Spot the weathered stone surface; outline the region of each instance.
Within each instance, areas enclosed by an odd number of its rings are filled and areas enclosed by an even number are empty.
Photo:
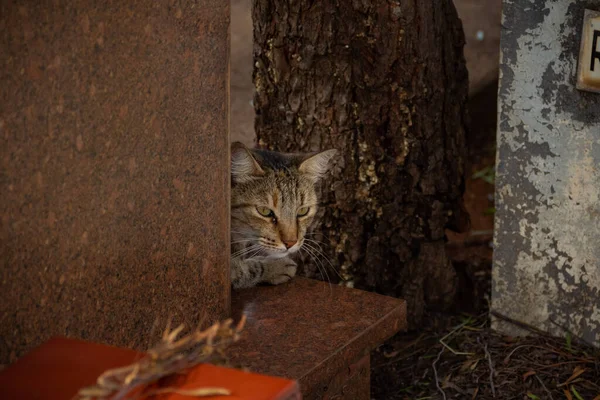
[[[195,322],[204,315],[207,323],[229,313],[228,228],[229,193],[227,120],[229,3],[216,0],[196,2],[117,1],[63,0],[53,2],[3,1],[0,6],[0,215],[1,219],[0,242],[0,363],[12,360],[49,337],[58,334],[138,348],[147,347],[153,323],[159,316],[163,325],[169,313],[179,320]]]
[[[600,344],[600,248],[597,241],[600,234],[600,175],[597,170],[600,163],[600,95],[578,91],[575,87],[581,28],[585,8],[600,9],[600,1],[542,0],[515,0],[504,2],[504,18],[501,47],[503,61],[501,69],[496,202],[497,206],[492,305],[496,311],[558,335],[563,335],[566,328],[590,342]],[[495,327],[511,333],[519,333],[513,327],[496,320]]]

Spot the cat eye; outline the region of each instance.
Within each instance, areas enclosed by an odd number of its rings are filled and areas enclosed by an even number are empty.
[[[297,215],[298,217],[302,217],[307,215],[310,209],[309,207],[302,207],[298,210]]]
[[[274,214],[272,210],[267,207],[261,206],[259,207],[256,208],[256,209],[259,214],[264,217],[274,217]]]

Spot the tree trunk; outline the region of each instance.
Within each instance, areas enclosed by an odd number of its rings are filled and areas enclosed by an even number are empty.
[[[427,305],[444,307],[452,303],[456,288],[455,271],[445,253],[445,229],[465,230],[469,219],[462,205],[468,79],[463,54],[464,37],[461,24],[451,0],[319,0],[253,0],[256,128],[259,146],[282,151],[312,151],[334,147],[340,151],[330,180],[322,187],[324,209],[316,231],[321,233],[322,251],[349,285],[405,298],[409,305],[409,322],[419,324]],[[314,263],[305,273],[315,275]]]

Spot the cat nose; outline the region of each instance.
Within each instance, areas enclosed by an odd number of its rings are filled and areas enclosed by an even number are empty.
[[[297,242],[297,240],[282,240],[282,241],[287,249],[288,249],[294,246]]]

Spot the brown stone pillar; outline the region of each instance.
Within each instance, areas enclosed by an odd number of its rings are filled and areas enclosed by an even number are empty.
[[[0,12],[0,363],[11,361],[52,335],[64,335],[141,349],[149,345],[153,323],[160,318],[154,340],[171,313],[176,321],[195,323],[203,317],[206,324],[229,314],[229,289],[228,46],[229,2],[220,0],[190,1],[123,1],[61,0],[57,1],[2,1]]]

